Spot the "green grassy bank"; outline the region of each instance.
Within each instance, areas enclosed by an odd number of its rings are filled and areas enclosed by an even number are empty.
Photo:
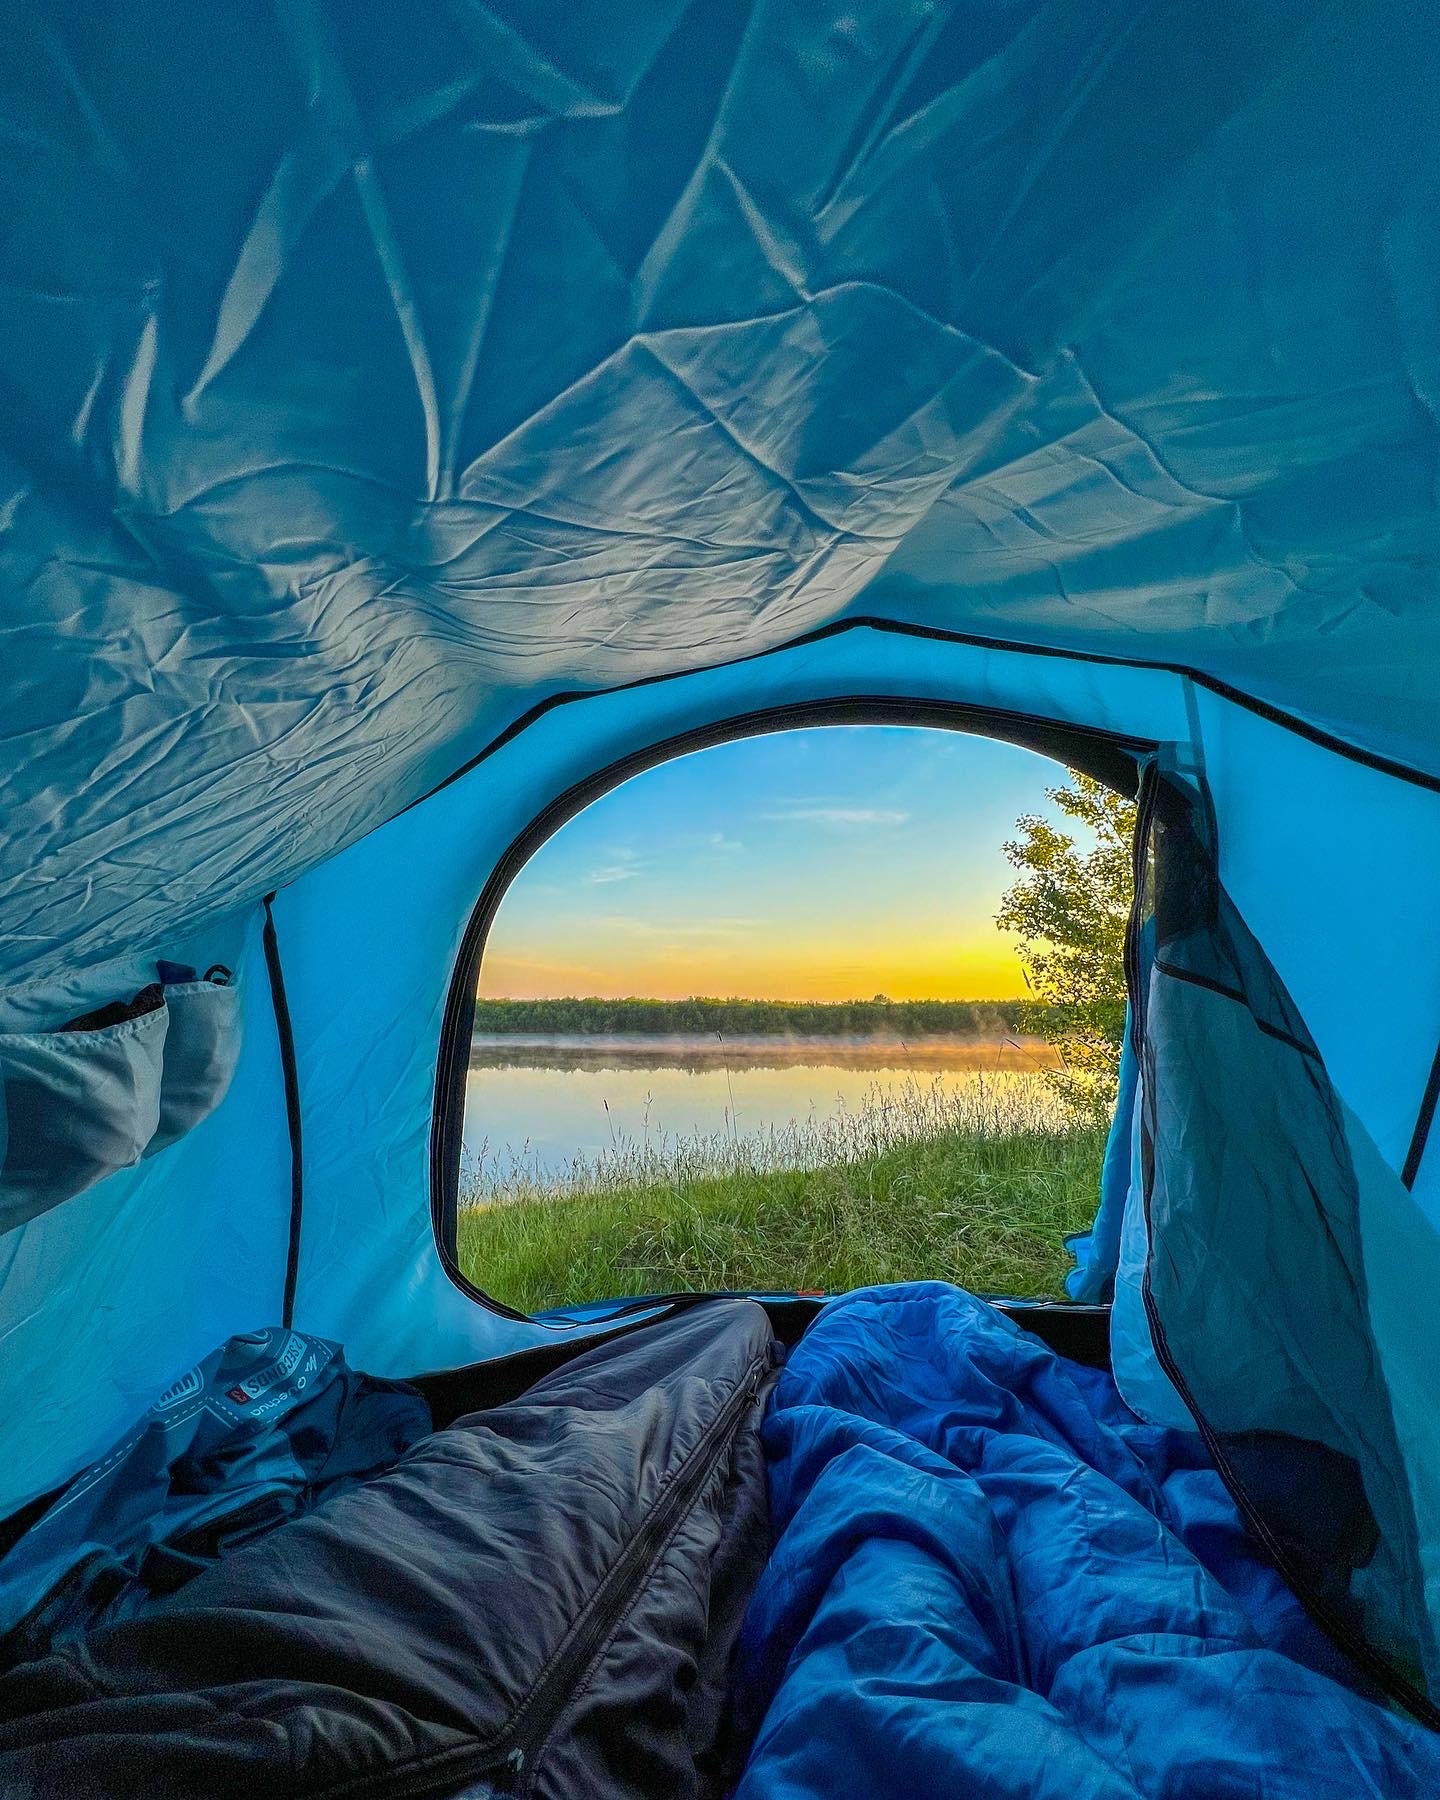
[[[1057,1296],[1070,1262],[1061,1239],[1089,1224],[1095,1209],[1104,1133],[1066,1118],[1040,1080],[1021,1080],[963,1096],[915,1083],[900,1095],[780,1132],[641,1144],[621,1141],[597,1161],[576,1163],[563,1178],[488,1180],[483,1169],[468,1172],[458,1224],[459,1258],[468,1277],[498,1300],[528,1311],[565,1303],[671,1289],[842,1289],[877,1282],[939,1276],[979,1291]]]

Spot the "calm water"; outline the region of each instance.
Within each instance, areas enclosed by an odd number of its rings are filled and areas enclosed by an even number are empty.
[[[533,1175],[560,1174],[576,1156],[597,1157],[623,1138],[644,1142],[738,1131],[745,1135],[859,1106],[870,1093],[889,1093],[909,1082],[942,1082],[949,1089],[1012,1083],[1050,1065],[1050,1053],[1040,1045],[929,1041],[920,1046],[861,1040],[731,1039],[722,1047],[705,1039],[503,1038],[476,1038],[467,1083],[465,1145],[469,1158],[483,1157],[488,1171],[502,1181],[521,1166]]]

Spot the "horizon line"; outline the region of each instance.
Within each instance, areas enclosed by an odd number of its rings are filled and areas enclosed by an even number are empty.
[[[499,1005],[522,1005],[580,1003],[611,1005],[638,1002],[652,1005],[679,1006],[693,1003],[826,1007],[885,1005],[903,1006],[926,1005],[964,1006],[994,1005],[999,1006],[1028,1003],[1030,996],[950,998],[931,996],[900,1000],[888,995],[856,996],[836,1000],[746,995],[691,994],[677,998],[642,994],[613,995],[581,994],[520,996],[489,996],[477,993],[476,1004]]]

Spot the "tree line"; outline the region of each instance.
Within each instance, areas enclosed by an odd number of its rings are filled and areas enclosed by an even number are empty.
[[[589,1035],[616,1034],[854,1036],[949,1036],[993,1039],[1036,1028],[1020,1023],[1037,1009],[1022,1002],[992,1001],[892,1000],[886,997],[839,1002],[793,1002],[696,996],[681,1000],[637,998],[477,999],[473,1030],[478,1034]]]

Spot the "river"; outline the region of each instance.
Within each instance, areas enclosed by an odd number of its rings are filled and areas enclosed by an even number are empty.
[[[522,1037],[507,1035],[474,1039],[466,1088],[465,1144],[467,1160],[503,1186],[522,1175],[542,1181],[558,1177],[578,1159],[605,1157],[627,1144],[655,1147],[677,1140],[782,1133],[791,1125],[804,1127],[920,1091],[994,1102],[1018,1098],[1030,1105],[1039,1071],[1054,1065],[1053,1053],[1033,1039],[1008,1041],[805,1038]]]

